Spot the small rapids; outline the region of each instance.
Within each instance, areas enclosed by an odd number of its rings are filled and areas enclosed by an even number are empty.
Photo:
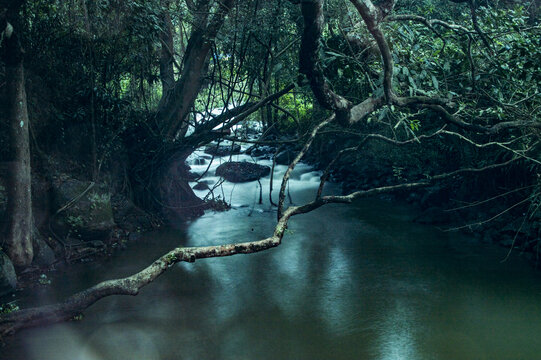
[[[255,158],[244,153],[248,146],[243,145],[241,154],[222,157],[213,157],[204,153],[203,149],[196,150],[187,160],[192,172],[203,176],[199,181],[209,185],[215,197],[225,201],[234,208],[241,208],[250,207],[258,211],[268,211],[272,209],[269,197],[270,181],[270,175],[257,181],[246,183],[233,183],[222,181],[220,177],[214,175],[217,167],[227,161],[246,162],[251,162],[272,168],[273,160]],[[313,170],[311,166],[301,162],[295,168],[288,184],[288,198],[294,202],[308,201],[313,200],[306,197],[308,194],[307,189],[318,188],[322,172]],[[287,169],[286,165],[275,164],[273,179],[273,187],[272,196],[274,203],[278,203],[278,197],[283,175]],[[209,195],[208,190],[194,190],[197,196],[204,198]],[[292,193],[299,194],[299,198],[294,200]],[[262,193],[262,203],[259,204],[260,193]],[[330,186],[336,192],[336,186]],[[189,183],[194,186],[196,182]]]

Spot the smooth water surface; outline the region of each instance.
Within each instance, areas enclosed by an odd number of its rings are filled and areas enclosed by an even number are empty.
[[[134,297],[113,297],[101,300],[85,312],[84,320],[21,332],[0,352],[1,359],[62,360],[135,359],[402,359],[406,360],[439,359],[540,359],[541,352],[541,276],[516,253],[507,262],[501,263],[507,252],[503,249],[478,242],[459,234],[442,232],[432,227],[411,223],[416,213],[407,206],[369,199],[350,205],[329,205],[309,214],[293,218],[281,246],[262,253],[204,260],[177,265]],[[236,185],[225,183],[214,192],[233,204],[233,210],[208,214],[186,225],[149,234],[105,263],[81,264],[67,269],[53,278],[53,284],[42,288],[38,298],[20,298],[19,305],[53,301],[106,279],[130,275],[173,247],[218,244],[261,239],[272,234],[276,213],[268,203],[268,179],[263,181],[263,204],[259,205],[259,186],[257,182]],[[290,184],[291,199],[296,205],[312,199],[318,186],[318,174],[301,163]],[[274,189],[279,187],[283,166],[277,166]],[[194,171],[203,171],[207,165],[196,165]],[[219,179],[207,176],[211,184]],[[242,154],[239,160],[251,160]],[[329,192],[338,190],[329,184]],[[213,174],[216,163],[208,173]]]

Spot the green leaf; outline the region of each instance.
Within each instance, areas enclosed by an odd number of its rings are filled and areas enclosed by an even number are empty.
[[[408,76],[408,80],[412,88],[416,90],[417,88],[417,86],[414,80],[411,76]]]
[[[437,79],[434,75],[431,75],[432,82],[435,89],[438,90],[439,90],[439,83]]]

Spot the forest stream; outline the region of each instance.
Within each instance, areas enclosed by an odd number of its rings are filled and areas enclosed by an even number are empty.
[[[330,205],[292,219],[281,247],[254,254],[199,260],[194,263],[178,264],[135,297],[119,296],[103,299],[84,312],[84,320],[23,331],[15,335],[1,352],[1,359],[62,360],[139,359],[397,359],[408,360],[437,359],[537,359],[541,353],[541,275],[516,251],[503,263],[507,250],[466,236],[413,222],[417,214],[410,206],[376,199],[366,199],[350,205]],[[271,208],[268,197],[269,176],[262,179],[263,203],[259,205],[259,186],[257,181],[239,184],[225,183],[213,191],[233,206],[227,212],[209,212],[190,223],[146,234],[108,260],[69,266],[51,276],[52,284],[39,287],[37,297],[19,293],[21,307],[52,302],[107,279],[126,276],[138,271],[173,247],[209,245],[261,239],[272,233],[276,218],[275,208]],[[297,205],[314,198],[320,174],[301,162],[290,180],[290,199]],[[220,179],[213,176],[215,168],[227,158],[216,158],[205,179],[210,185]],[[274,175],[275,198],[285,166],[277,165]],[[190,159],[194,172],[203,172],[209,164],[198,165],[201,153]],[[339,193],[338,184],[327,184],[327,192]],[[253,161],[248,155],[234,155],[232,160]],[[271,160],[261,160],[262,165],[271,165]],[[203,197],[207,191],[197,191]]]

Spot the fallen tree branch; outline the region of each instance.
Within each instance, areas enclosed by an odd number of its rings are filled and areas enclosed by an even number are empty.
[[[335,115],[331,116],[316,126],[312,131],[303,148],[297,155],[290,164],[283,177],[280,190],[279,196],[277,216],[279,220],[282,216],[283,208],[284,208],[285,196],[286,187],[290,176],[292,172],[296,165],[306,153],[310,147],[318,132],[322,128],[333,121],[335,119]]]
[[[102,298],[114,295],[137,295],[140,289],[152,282],[174,264],[182,261],[187,262],[193,262],[197,259],[253,253],[268,249],[279,245],[285,229],[284,223],[289,218],[285,218],[276,227],[275,235],[269,238],[258,241],[215,246],[192,248],[177,248],[172,250],[158,259],[145,269],[129,277],[105,281],[73,295],[63,302],[57,304],[21,310],[0,316],[0,340],[7,336],[23,329],[70,320]]]
[[[364,190],[341,196],[322,196],[311,202],[300,206],[291,206],[284,211],[276,224],[273,235],[262,240],[204,247],[177,247],[159,258],[150,265],[136,274],[123,278],[105,281],[71,296],[61,303],[19,310],[6,314],[0,315],[0,340],[23,329],[71,320],[93,304],[103,298],[115,295],[126,295],[135,296],[144,287],[152,282],[176,263],[183,262],[193,262],[199,259],[230,256],[238,254],[249,254],[263,251],[280,245],[286,229],[289,219],[293,216],[310,212],[326,204],[335,203],[350,203],[357,199],[397,191],[409,190],[429,186],[432,182],[446,179],[458,175],[471,172],[480,172],[505,166],[516,160],[513,159],[503,163],[490,165],[482,168],[474,168],[460,169],[453,172],[437,175],[425,180]],[[333,119],[331,117],[316,127],[315,132]],[[289,168],[294,168],[295,161]]]

